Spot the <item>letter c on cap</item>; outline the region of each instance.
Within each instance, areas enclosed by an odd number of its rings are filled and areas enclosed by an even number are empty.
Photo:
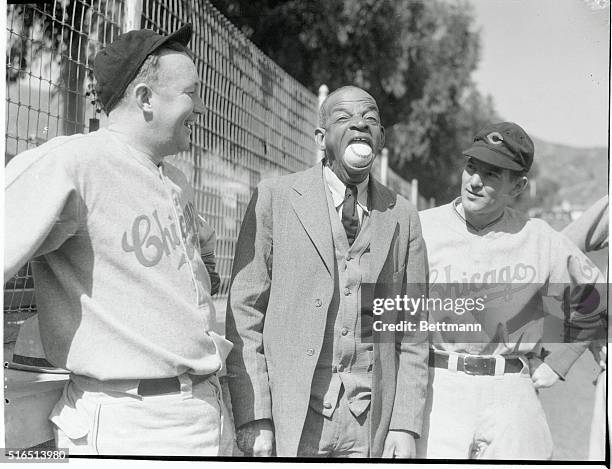
[[[492,144],[497,145],[501,145],[503,141],[504,140],[502,135],[498,132],[490,132],[486,137],[487,141]]]

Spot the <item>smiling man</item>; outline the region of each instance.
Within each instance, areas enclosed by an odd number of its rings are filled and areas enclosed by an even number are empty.
[[[414,457],[415,439],[420,433],[427,377],[427,346],[423,333],[395,334],[388,344],[373,340],[371,321],[361,314],[361,287],[366,283],[390,286],[389,296],[403,295],[410,283],[425,283],[425,259],[418,218],[412,205],[377,182],[369,172],[385,141],[376,101],[362,89],[348,85],[331,93],[321,106],[315,140],[325,155],[323,162],[304,172],[262,181],[248,206],[237,245],[227,310],[227,336],[235,345],[227,364],[238,445],[246,454],[261,456],[346,457]]]
[[[70,370],[70,379],[49,418],[55,425],[57,447],[69,449],[70,454],[159,455],[231,455],[232,433],[228,425],[222,425],[225,412],[216,373],[222,368],[224,342],[211,331],[215,318],[210,279],[200,254],[210,254],[211,246],[202,249],[200,240],[209,246],[213,231],[203,225],[194,208],[192,190],[185,176],[163,158],[189,148],[193,124],[204,107],[199,95],[199,78],[187,47],[193,32],[189,24],[167,37],[148,30],[132,31],[122,35],[96,55],[94,70],[98,98],[108,116],[109,126],[93,133],[59,137],[15,157],[6,167],[5,281],[32,258],[41,336],[47,358],[55,366]]]
[[[429,360],[432,389],[428,399],[423,438],[418,441],[417,454],[421,457],[445,459],[551,459],[552,443],[546,419],[535,390],[552,385],[562,377],[585,349],[589,339],[605,334],[605,284],[602,275],[571,241],[540,220],[528,218],[507,206],[528,186],[526,175],[533,163],[534,143],[523,129],[514,123],[504,122],[488,126],[477,134],[471,147],[463,152],[466,160],[462,175],[461,196],[449,204],[422,212],[423,235],[427,246],[431,295],[448,292],[456,298],[457,292],[484,300],[485,310],[472,315],[459,311],[442,314],[460,322],[480,324],[485,332],[476,334],[433,333]],[[545,336],[552,342],[551,322],[545,322],[544,296],[562,302],[559,324],[566,323],[557,341],[546,346],[550,351],[543,362],[542,343]]]

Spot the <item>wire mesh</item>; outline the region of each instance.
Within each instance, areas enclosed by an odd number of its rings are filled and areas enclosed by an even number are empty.
[[[173,32],[188,21],[194,24],[194,34],[190,45],[202,84],[202,97],[207,109],[194,127],[191,150],[173,157],[171,161],[184,171],[194,188],[196,208],[217,231],[217,269],[222,279],[220,297],[227,293],[234,249],[243,215],[251,193],[262,178],[301,170],[314,163],[316,151],[312,137],[316,121],[317,97],[288,75],[260,51],[206,0],[141,0],[111,0],[57,0],[52,3],[9,5],[7,15],[6,163],[16,154],[45,142],[52,137],[94,130],[95,118],[104,126],[105,118],[92,103],[93,74],[92,65],[96,53],[124,31],[128,1],[141,5],[141,27],[164,33]],[[26,266],[5,285],[4,311],[20,317],[36,311],[30,267]]]
[[[316,123],[317,97],[292,78],[260,51],[234,26],[207,1],[175,0],[164,2],[157,0],[143,0],[141,27],[168,33],[177,29],[186,22],[194,23],[194,34],[190,45],[202,84],[202,96],[207,112],[200,118],[193,133],[191,150],[172,158],[173,162],[183,170],[194,187],[196,208],[215,228],[217,235],[217,268],[221,278],[220,296],[227,293],[235,244],[243,215],[253,190],[262,178],[302,170],[314,163],[316,154],[313,138]]]

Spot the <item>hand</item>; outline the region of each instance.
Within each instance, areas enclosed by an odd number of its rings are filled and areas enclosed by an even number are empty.
[[[536,389],[542,388],[546,388],[550,387],[556,383],[559,379],[559,375],[548,365],[543,362],[533,371],[531,378]]]
[[[405,431],[390,430],[387,435],[384,446],[382,457],[385,458],[414,458],[416,455],[416,446],[413,434],[409,432]]]
[[[595,360],[599,365],[602,369],[606,370],[607,348],[607,344],[605,340],[597,340],[590,343],[589,348],[593,355]]]
[[[268,419],[262,419],[247,423],[239,428],[236,435],[238,448],[247,456],[262,457],[269,457],[273,455],[274,445],[274,434],[272,422]]]
[[[200,255],[205,256],[214,253],[216,245],[216,234],[214,229],[202,216],[198,215],[198,226],[199,224],[198,234],[200,246]]]

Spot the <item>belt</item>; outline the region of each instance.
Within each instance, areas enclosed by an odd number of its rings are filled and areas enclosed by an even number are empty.
[[[469,355],[465,354],[463,355],[458,355],[457,366],[457,370],[471,375],[486,375],[495,376],[496,357],[490,356]],[[432,367],[449,369],[449,355],[430,351],[429,358],[429,366]],[[504,373],[520,373],[524,367],[524,363],[518,358],[505,358]]]
[[[178,377],[169,377],[171,378],[143,379],[139,380],[137,392],[139,396],[151,396],[165,394],[176,393],[180,392],[180,382]],[[196,385],[207,380],[215,374],[215,373],[204,375],[197,375],[189,374],[193,385]]]

